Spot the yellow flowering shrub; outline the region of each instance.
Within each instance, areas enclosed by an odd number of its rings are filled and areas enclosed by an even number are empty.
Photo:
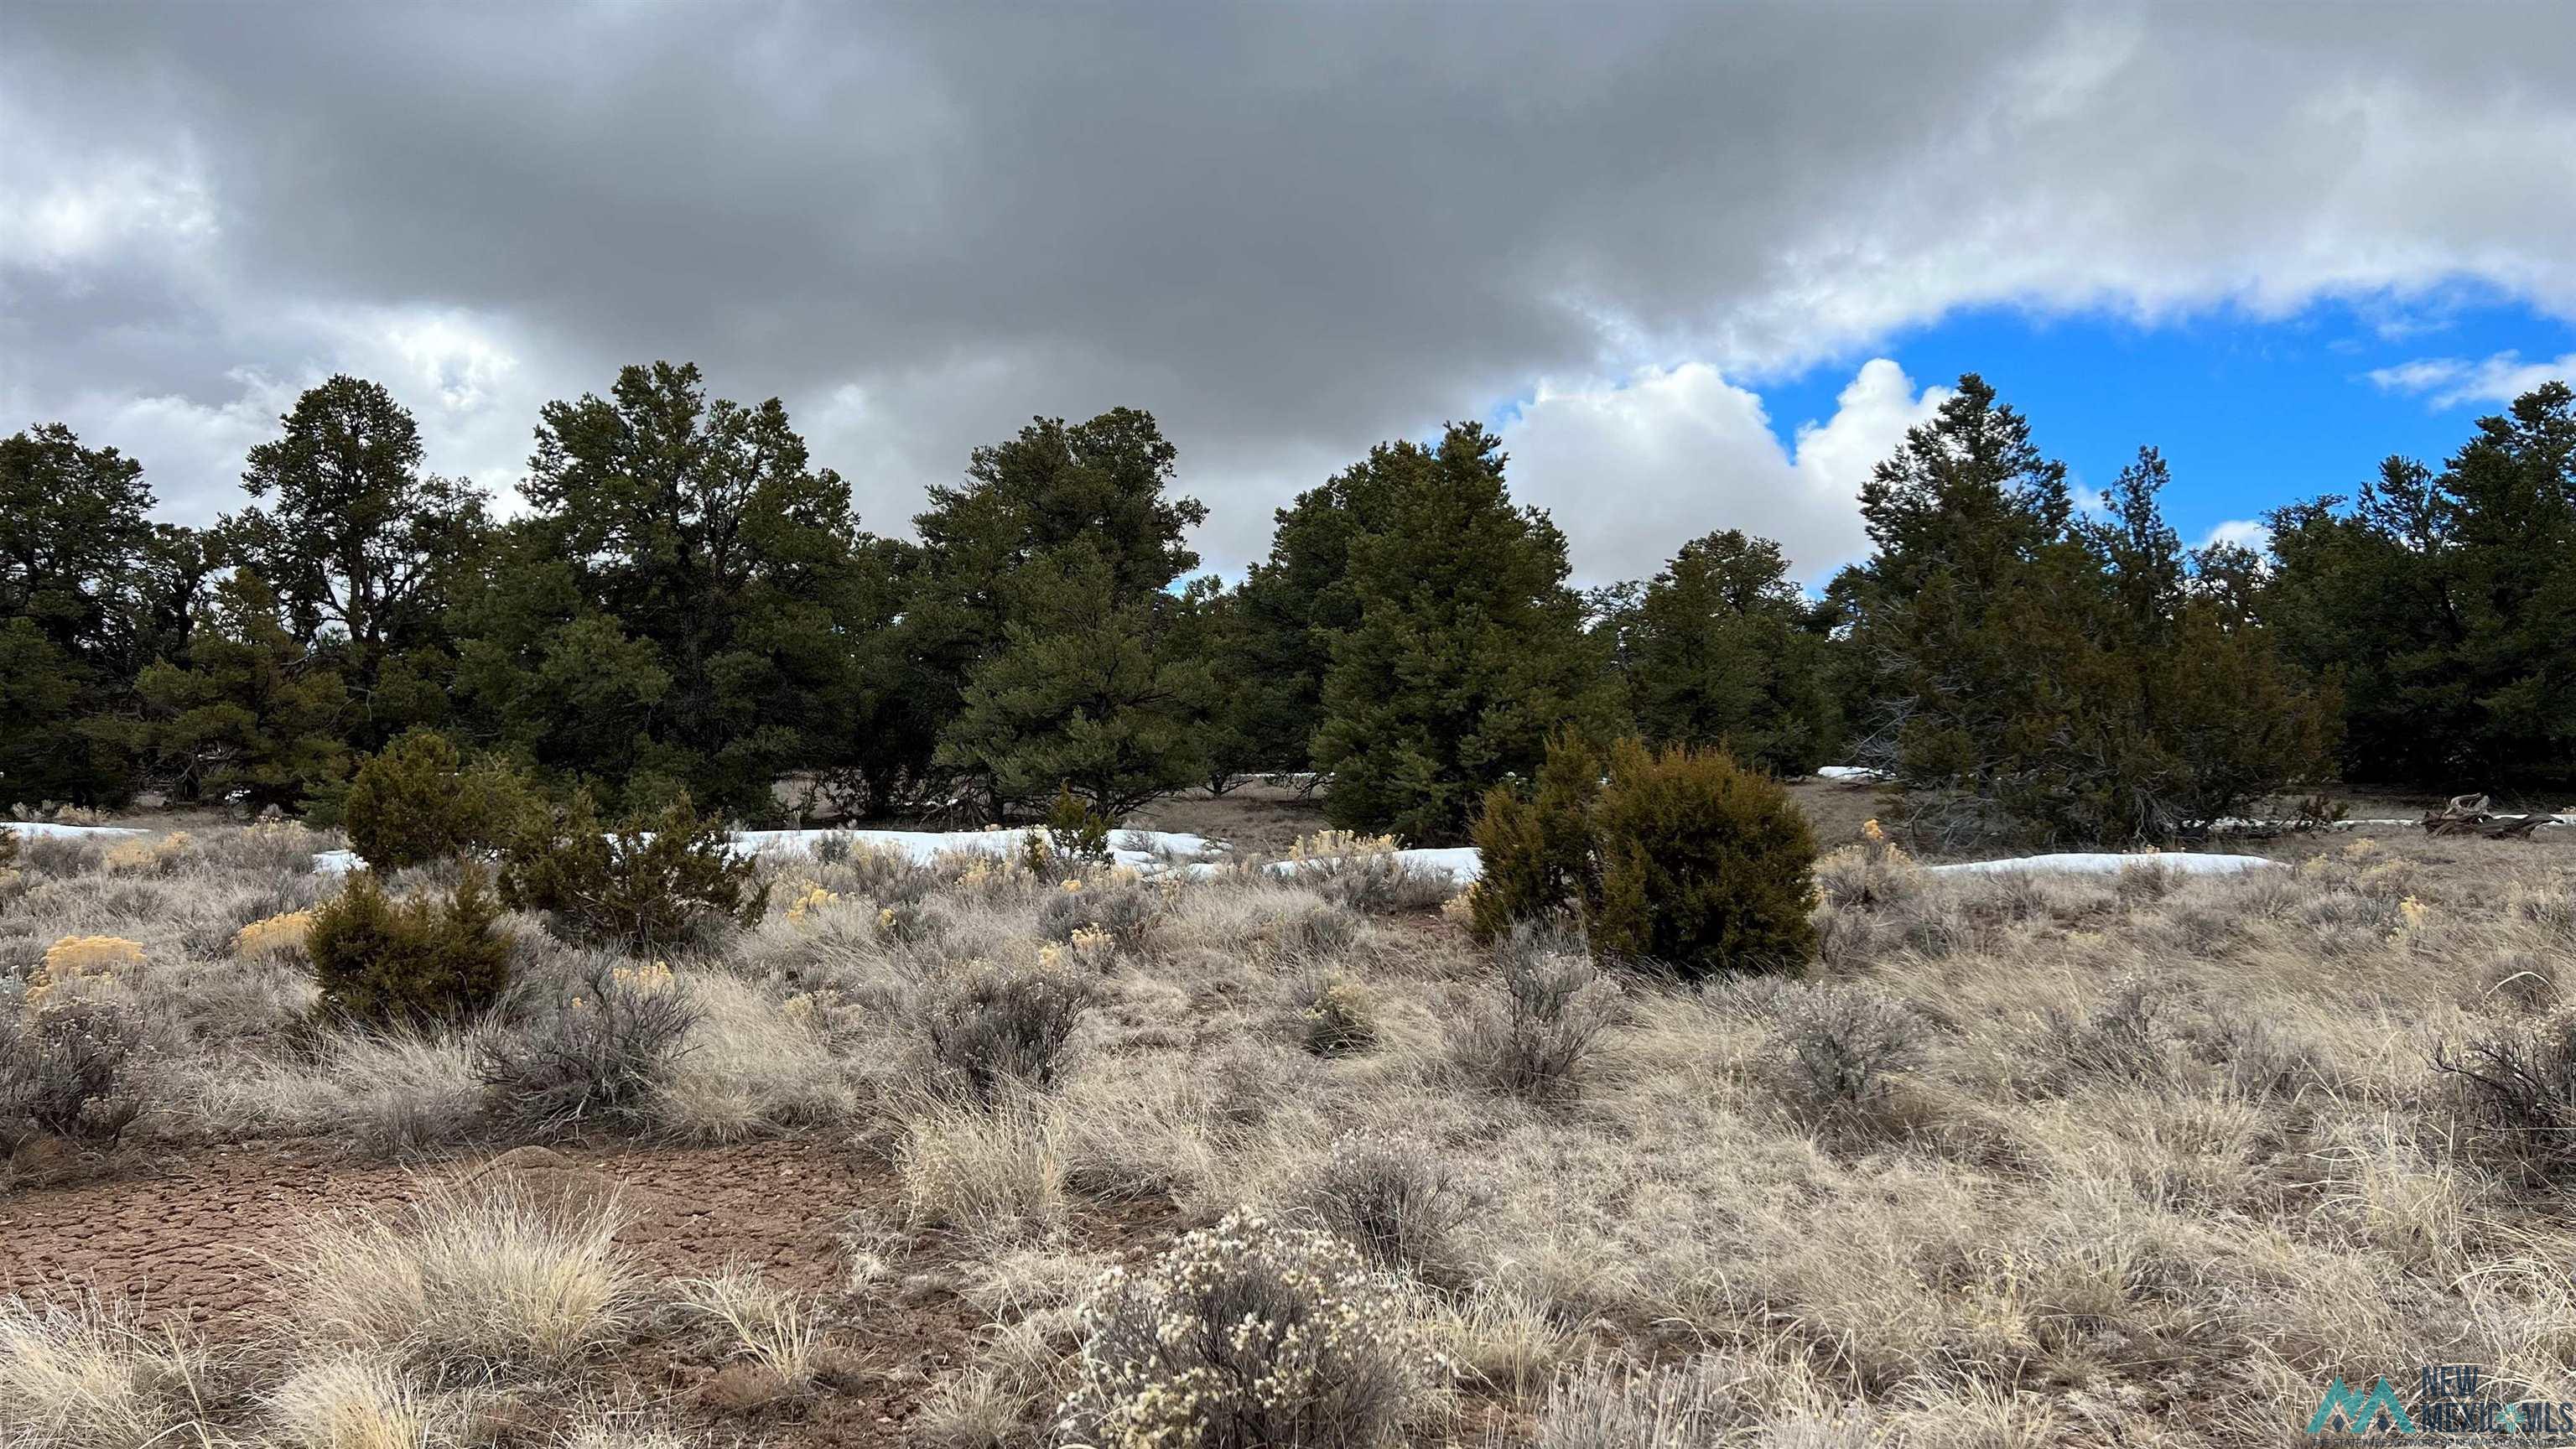
[[[184,860],[193,848],[192,838],[185,832],[174,831],[162,836],[125,839],[108,848],[102,858],[103,868],[112,874],[165,874]]]
[[[251,960],[279,954],[302,953],[314,919],[312,910],[306,909],[263,918],[243,926],[236,934],[232,947],[233,953],[238,959]]]
[[[1391,854],[1399,849],[1399,842],[1391,835],[1361,835],[1353,831],[1326,829],[1299,838],[1290,845],[1289,860],[1300,861]]]
[[[809,882],[796,882],[789,888],[790,901],[785,915],[791,923],[803,924],[813,915],[838,903],[842,899],[838,894],[817,883]]]
[[[110,976],[118,967],[139,966],[146,959],[139,943],[119,936],[62,937],[46,951],[40,967],[30,980],[23,1005],[30,1014],[38,1010],[61,987],[75,981]]]

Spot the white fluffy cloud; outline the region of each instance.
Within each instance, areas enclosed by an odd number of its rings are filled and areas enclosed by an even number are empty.
[[[1945,388],[1917,389],[1896,362],[1881,358],[1865,364],[1841,393],[1832,418],[1802,424],[1786,448],[1771,428],[1763,399],[1702,362],[1645,371],[1619,384],[1544,385],[1503,429],[1515,498],[1548,508],[1567,536],[1578,579],[1587,582],[1650,576],[1687,540],[1718,528],[1738,528],[1780,541],[1800,577],[1813,581],[1867,552],[1855,495],[1875,463],[1948,395]]]
[[[2237,519],[2224,521],[2214,526],[2201,540],[2199,546],[2205,548],[2215,544],[2224,543],[2248,549],[2260,554],[2268,553],[2271,546],[2271,532],[2268,526],[2258,520]]]
[[[2425,395],[2433,407],[2445,408],[2467,403],[2506,403],[2546,382],[2576,378],[2576,353],[2542,361],[2525,361],[2517,351],[2506,350],[2481,359],[2423,358],[2368,373],[2370,380],[2385,390]]]

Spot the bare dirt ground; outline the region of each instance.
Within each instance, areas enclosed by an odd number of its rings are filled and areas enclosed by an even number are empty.
[[[902,1221],[900,1176],[883,1159],[838,1140],[806,1139],[711,1146],[528,1147],[407,1165],[352,1158],[345,1144],[320,1139],[125,1153],[112,1174],[74,1185],[0,1195],[0,1296],[70,1308],[93,1296],[120,1305],[138,1327],[182,1324],[214,1345],[252,1353],[281,1331],[292,1260],[317,1223],[362,1214],[389,1216],[447,1185],[503,1182],[541,1197],[614,1198],[622,1220],[615,1243],[652,1277],[674,1282],[750,1268],[779,1289],[829,1303],[852,1297],[846,1237],[854,1224]],[[659,1335],[642,1335],[599,1367],[592,1395],[714,1441],[749,1433],[802,1447],[915,1443],[910,1426],[930,1385],[969,1354],[988,1317],[956,1292],[961,1270],[977,1262],[975,1247],[947,1229],[902,1233],[885,1282],[868,1285],[865,1313],[836,1314],[821,1357],[827,1391],[780,1403],[746,1402],[721,1365]],[[1169,1241],[1174,1215],[1166,1204],[1132,1203],[1090,1207],[1068,1224],[1072,1244],[1138,1258]],[[523,1436],[543,1427],[554,1411],[542,1404],[518,1404],[508,1429]]]

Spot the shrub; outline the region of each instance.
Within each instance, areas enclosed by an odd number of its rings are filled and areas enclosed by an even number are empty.
[[[1039,915],[1039,935],[1051,941],[1073,944],[1080,932],[1104,935],[1123,953],[1139,957],[1148,954],[1165,913],[1162,892],[1131,880],[1113,879],[1110,883],[1096,887],[1085,885],[1078,889],[1060,889],[1048,895]]]
[[[16,869],[21,857],[20,835],[17,831],[0,826],[0,870]]]
[[[1087,1307],[1078,1386],[1067,1399],[1061,1430],[1068,1440],[1114,1449],[1188,1445],[1192,1449],[1245,1449],[1282,1445],[1393,1445],[1429,1387],[1434,1361],[1389,1289],[1347,1244],[1322,1231],[1289,1227],[1239,1212],[1181,1239],[1141,1276],[1112,1272]]]
[[[1923,1020],[1906,1005],[1861,988],[1821,985],[1776,1004],[1779,1033],[1797,1067],[1800,1085],[1812,1101],[1830,1107],[1859,1106],[1882,1095],[1889,1073],[1915,1068],[1920,1062]]]
[[[342,822],[355,852],[379,872],[396,870],[504,844],[518,831],[533,803],[533,794],[516,773],[497,761],[466,765],[448,738],[430,730],[413,730],[392,742],[358,768],[341,807]]]
[[[2053,1005],[2044,1013],[2042,1053],[2057,1080],[2091,1077],[2134,1082],[2152,1081],[2164,1075],[2170,1058],[2168,1048],[2174,1037],[2164,1006],[2152,984],[2138,977],[2119,980],[2101,1004],[2081,1019]]]
[[[1498,974],[1504,1000],[1473,1015],[1455,1043],[1453,1057],[1470,1076],[1483,1078],[1498,1089],[1538,1102],[1561,1100],[1575,1091],[1578,1073],[1595,1040],[1614,1018],[1618,989],[1602,976],[1580,944],[1525,925],[1515,931],[1497,950]]]
[[[2508,1027],[2433,1044],[2431,1066],[2454,1083],[2457,1109],[2484,1144],[2532,1180],[2562,1185],[2576,1183],[2576,1014],[2561,1013],[2536,1023]]]
[[[1466,1210],[1465,1198],[1446,1167],[1431,1156],[1427,1145],[1353,1134],[1337,1141],[1327,1157],[1299,1187],[1295,1201],[1326,1227],[1355,1246],[1374,1267],[1411,1272],[1431,1282],[1448,1279],[1456,1268],[1452,1237]]]
[[[599,1126],[636,1131],[651,1125],[655,1098],[671,1079],[701,1014],[673,972],[660,962],[639,966],[597,960],[552,995],[527,1022],[490,1028],[475,1040],[477,1065],[493,1117],[523,1134],[546,1137]]]
[[[186,832],[174,831],[162,836],[120,840],[107,848],[100,864],[111,874],[161,876],[174,872],[193,853],[193,839]]]
[[[56,1002],[15,1023],[0,1020],[0,1149],[14,1149],[31,1127],[69,1139],[113,1144],[141,1113],[143,1105],[138,1070],[145,1046],[142,1032],[130,1015],[112,1003],[76,999]]]
[[[118,967],[142,965],[144,954],[138,943],[121,937],[62,937],[48,948],[37,971],[30,978],[22,1005],[31,1015],[43,1008],[49,998],[62,987],[79,980],[112,976]]]
[[[1798,969],[1816,953],[1814,843],[1803,817],[1778,784],[1740,768],[1722,753],[1675,747],[1653,752],[1632,739],[1609,752],[1606,778],[1592,786],[1595,756],[1577,741],[1559,739],[1535,799],[1525,804],[1501,790],[1490,794],[1476,833],[1485,868],[1472,902],[1476,927],[1490,940],[1516,922],[1571,916],[1581,923],[1595,952],[1609,959],[1655,963],[1695,978],[1723,971]]]
[[[1062,784],[1045,820],[1043,832],[1031,831],[1024,846],[1025,863],[1040,877],[1108,865],[1112,860],[1111,834],[1115,822],[1070,792],[1070,787]]]
[[[255,960],[274,955],[303,953],[313,924],[314,911],[306,909],[261,918],[242,926],[233,937],[232,953],[242,960]]]
[[[508,983],[511,942],[494,927],[499,914],[483,867],[469,863],[460,874],[454,893],[443,900],[424,895],[402,902],[388,898],[373,871],[353,871],[340,893],[316,908],[304,944],[327,1011],[380,1026],[456,1018],[491,1007]]]
[[[1378,1037],[1372,1000],[1364,986],[1333,975],[1310,977],[1294,988],[1292,998],[1302,1024],[1305,1049],[1319,1057],[1336,1057],[1362,1052],[1374,1045]]]
[[[769,892],[750,859],[737,858],[721,825],[694,812],[684,800],[604,832],[587,793],[578,791],[569,805],[520,835],[507,853],[501,883],[503,899],[514,908],[546,912],[565,933],[587,940],[616,944],[641,954],[689,943],[710,926],[729,920],[750,929],[766,914]]]
[[[976,1103],[991,1106],[1017,1088],[1052,1088],[1068,1056],[1071,1035],[1094,995],[1089,982],[1061,968],[1025,967],[971,967],[938,987],[925,1017],[928,1047],[940,1085]]]

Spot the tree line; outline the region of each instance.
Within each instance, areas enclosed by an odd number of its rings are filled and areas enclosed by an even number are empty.
[[[1429,842],[1462,839],[1486,789],[1535,779],[1553,735],[1715,747],[1780,776],[1849,756],[1905,781],[1918,826],[2077,842],[2187,837],[2279,790],[2332,777],[2476,789],[2567,783],[2576,669],[2576,403],[2553,382],[2490,419],[2440,469],[2396,457],[2356,493],[2275,512],[2271,558],[2226,543],[2186,550],[2160,510],[2166,463],[2149,447],[2086,512],[2023,418],[1974,374],[1873,473],[1859,500],[1874,551],[1810,598],[1774,542],[1724,529],[1686,543],[1654,578],[1576,591],[1559,529],[1511,497],[1500,439],[1474,422],[1381,446],[1278,511],[1270,549],[1238,585],[1202,576],[1186,538],[1207,510],[1177,487],[1178,455],[1148,412],[1119,408],[1079,423],[1042,417],[972,454],[959,483],[931,489],[909,540],[863,530],[841,476],[815,465],[783,406],[711,400],[695,365],[625,367],[606,394],[546,404],[511,518],[468,483],[429,472],[415,420],[380,384],[341,375],[309,389],[244,461],[244,506],[204,530],[159,523],[141,462],[47,424],[0,442],[0,798],[116,806],[139,795],[330,813],[360,759],[422,729],[628,813],[688,800],[741,819],[1024,816],[1064,790],[1111,817],[1183,788],[1271,772],[1325,772],[1335,823]]]

